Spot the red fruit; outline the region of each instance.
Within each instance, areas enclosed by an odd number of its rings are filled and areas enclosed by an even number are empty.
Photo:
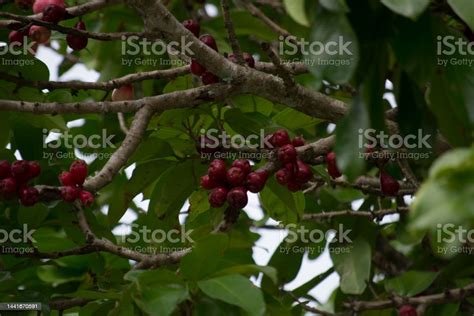
[[[42,12],[43,14],[42,20],[46,22],[48,22],[56,24],[62,20],[63,20],[66,14],[66,10],[64,5],[50,4],[46,6],[45,6]]]
[[[5,160],[1,160],[0,163],[0,180],[11,176],[11,168],[9,162]]]
[[[228,190],[226,188],[222,187],[217,187],[219,188],[215,188],[210,194],[209,197],[209,201],[210,205],[214,208],[218,208],[223,206],[226,200],[228,194]]]
[[[133,100],[134,98],[134,89],[132,84],[128,84],[123,86],[122,86],[113,90],[112,95],[112,100],[115,101],[122,101]]]
[[[0,181],[0,193],[3,197],[8,199],[12,198],[15,194],[18,188],[18,184],[15,178],[7,178]]]
[[[279,148],[278,153],[278,160],[282,163],[284,164],[289,163],[295,161],[297,157],[297,153],[293,145],[289,144],[288,144]]]
[[[313,173],[309,166],[300,160],[297,160],[296,168],[294,177],[296,182],[299,183],[305,183],[309,181],[312,177]]]
[[[25,10],[32,8],[34,1],[35,0],[15,0],[15,4],[16,4],[18,8]]]
[[[212,180],[211,179],[208,175],[205,175],[200,178],[200,184],[203,189],[208,189],[206,190],[214,189],[219,184]]]
[[[342,175],[339,170],[337,166],[336,159],[336,154],[333,152],[329,152],[326,156],[327,168],[329,175],[334,179],[339,177]]]
[[[257,193],[263,190],[263,189],[268,178],[268,172],[263,170],[253,172],[248,175],[246,185],[248,190],[253,193]]]
[[[286,130],[280,129],[274,133],[270,139],[270,143],[274,146],[277,147],[281,147],[283,146],[291,143],[290,138]]]
[[[239,159],[234,161],[233,160],[232,167],[236,167],[242,169],[247,176],[252,170],[251,166],[248,160],[243,159]]]
[[[59,179],[60,183],[64,186],[74,186],[75,184],[74,178],[73,178],[71,173],[69,172],[64,172],[59,175]]]
[[[64,0],[36,0],[33,5],[33,12],[36,14],[43,12],[44,8],[48,5],[53,4],[59,6],[65,6],[65,4]]]
[[[197,76],[200,76],[206,72],[206,68],[204,67],[196,61],[197,60],[192,59],[190,67],[191,73]]]
[[[255,61],[252,55],[246,52],[244,52],[243,55],[243,57],[247,65],[251,68],[255,68]]]
[[[227,176],[226,168],[226,164],[224,160],[218,159],[214,159],[211,163],[208,169],[208,174],[211,180],[215,181],[216,182],[222,182],[226,180]]]
[[[231,167],[227,172],[227,182],[233,187],[243,186],[246,176],[246,174],[243,169],[236,167]]]
[[[231,189],[227,195],[227,203],[228,201],[230,207],[234,209],[241,209],[245,207],[247,205],[248,201],[247,193],[244,187],[237,187],[232,189]]]
[[[397,195],[400,188],[398,181],[388,174],[388,173],[383,170],[381,170],[380,175],[380,180],[381,190],[383,194],[389,196],[393,196]]]
[[[39,176],[41,172],[41,167],[39,163],[40,162],[34,161],[30,161],[29,164],[29,171],[31,178],[35,178]]]
[[[82,160],[78,160],[74,162],[73,162],[70,167],[70,173],[74,184],[78,185],[82,185],[84,182],[87,176],[88,172],[88,167],[86,163]]]
[[[304,146],[305,145],[305,141],[303,137],[302,136],[299,136],[295,137],[292,141],[293,146],[296,147]]]
[[[82,191],[79,193],[79,197],[83,206],[88,208],[89,207],[93,204],[94,200],[94,198],[93,194],[87,191]]]
[[[404,305],[399,308],[398,313],[399,316],[417,316],[417,312],[415,308],[416,307],[414,307],[410,305]]]
[[[31,177],[30,171],[29,162],[24,160],[19,160],[12,163],[11,168],[11,172],[13,177],[20,182],[25,182],[32,178]]]
[[[12,44],[19,45],[23,45],[24,41],[24,36],[26,35],[22,32],[21,32],[14,30],[9,33],[9,43]]]
[[[79,51],[83,49],[87,46],[88,42],[88,38],[84,36],[80,36],[68,34],[66,37],[67,43],[69,47],[75,51]],[[81,30],[86,30],[86,26],[85,26],[84,22],[80,21],[76,23],[75,28]]]
[[[212,73],[208,71],[206,71],[201,75],[201,79],[204,85],[208,85],[218,83],[219,81],[219,77],[218,77]]]
[[[199,36],[200,30],[200,26],[198,22],[194,20],[191,19],[183,21],[183,26],[187,29],[197,37]]]
[[[61,188],[61,194],[64,201],[70,203],[74,202],[78,197],[79,199],[80,191],[78,188],[71,186],[66,186]]]
[[[291,181],[287,183],[287,188],[292,192],[296,192],[301,190],[302,189],[302,185],[301,184],[296,182]]]
[[[275,175],[276,179],[280,185],[286,186],[292,179],[292,174],[285,168],[281,168],[283,169],[278,170]]]
[[[49,41],[51,35],[51,31],[45,27],[36,25],[34,25],[30,27],[29,32],[29,37],[34,41],[40,44],[41,44],[45,43]]]
[[[24,188],[20,190],[19,194],[20,198],[20,202],[22,205],[27,207],[32,206],[39,202],[39,191],[35,188],[32,187],[28,188]]]
[[[216,51],[218,51],[218,48],[216,43],[215,40],[212,35],[206,34],[205,34],[201,36],[200,39],[202,42]]]

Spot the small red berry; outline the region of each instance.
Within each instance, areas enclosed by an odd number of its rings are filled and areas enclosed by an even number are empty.
[[[388,174],[388,173],[383,170],[381,170],[380,175],[380,180],[381,190],[383,194],[389,196],[393,196],[397,195],[400,188],[398,181]]]
[[[291,143],[290,138],[286,130],[280,129],[281,130],[277,130],[272,136],[270,140],[270,142],[273,146],[277,147],[281,147],[283,146]]]
[[[24,188],[19,191],[19,195],[21,204],[24,206],[29,207],[34,205],[39,202],[39,192],[36,188],[30,187],[28,188]]]
[[[227,195],[227,203],[228,201],[230,207],[234,209],[241,209],[245,207],[247,205],[248,201],[247,193],[244,187],[237,187],[232,189],[231,189]]]
[[[9,43],[22,46],[24,42],[25,39],[24,38],[26,35],[22,32],[21,32],[14,30],[9,33]]]
[[[252,55],[246,52],[244,52],[243,55],[243,57],[247,65],[251,68],[255,68],[255,61]]]
[[[50,4],[46,6],[45,6],[43,10],[43,15],[42,20],[46,22],[55,23],[55,24],[63,20],[66,14],[66,10],[64,5]]]
[[[113,90],[112,95],[112,100],[115,102],[119,101],[123,101],[134,100],[134,89],[132,84],[128,84],[123,86],[122,86]]]
[[[4,198],[9,199],[13,197],[17,191],[18,188],[18,184],[15,178],[7,178],[0,181],[0,193]]]
[[[415,308],[416,307],[414,307],[410,305],[404,305],[400,307],[398,313],[399,316],[417,316],[417,312]]]
[[[44,8],[48,5],[52,5],[50,4],[61,6],[65,6],[65,1],[63,0],[36,0],[33,5],[33,12],[36,14],[43,12]]]
[[[29,171],[31,178],[35,178],[39,176],[41,172],[41,167],[39,163],[40,162],[34,161],[30,161],[29,164]]]
[[[40,44],[43,44],[49,41],[51,35],[51,31],[47,28],[42,26],[34,25],[30,27],[29,32],[29,37],[34,41]]]
[[[12,163],[11,168],[11,172],[14,178],[20,182],[25,182],[32,178],[31,177],[30,171],[29,162],[24,160],[19,160]]]
[[[61,194],[64,201],[70,203],[74,202],[78,197],[79,199],[80,191],[78,188],[71,186],[66,186],[61,188]]]
[[[187,29],[197,37],[199,36],[200,30],[200,26],[198,22],[194,20],[191,19],[183,21],[183,26]]]
[[[252,170],[251,166],[248,160],[243,159],[239,159],[234,161],[233,162],[231,166],[234,167],[241,168],[247,176]]]
[[[334,179],[339,177],[342,175],[337,166],[336,159],[336,154],[333,152],[329,152],[326,156],[327,168],[329,175]]]
[[[201,79],[204,85],[208,85],[218,83],[219,81],[219,77],[218,77],[212,73],[208,71],[206,71],[201,75]]]
[[[87,191],[81,191],[79,195],[81,202],[83,206],[88,208],[89,207],[93,204],[94,200],[94,198],[93,194]]]
[[[207,190],[214,189],[216,186],[217,188],[218,183],[212,180],[211,179],[208,175],[205,175],[200,178],[200,184],[202,188]]]
[[[66,37],[66,40],[69,47],[75,51],[79,51],[87,47],[88,42],[88,38],[84,36],[68,34]],[[75,28],[81,30],[86,30],[86,27],[84,22],[80,21],[76,23]]]
[[[200,39],[201,41],[208,46],[216,51],[218,51],[218,49],[217,45],[213,36],[208,34],[205,34],[200,37]]]
[[[206,68],[200,64],[194,59],[192,59],[190,67],[191,73],[197,76],[201,76],[202,75],[206,72]]]
[[[305,183],[312,179],[313,173],[310,167],[306,164],[300,160],[297,160],[296,169],[295,175],[294,175],[296,183]]]
[[[281,163],[285,164],[287,163],[294,162],[295,161],[297,157],[297,153],[294,146],[290,144],[288,144],[279,148],[278,153],[278,159]]]
[[[211,206],[211,207],[216,208],[222,207],[225,203],[228,194],[228,190],[226,188],[222,187],[218,187],[211,191],[211,192],[209,196],[209,202]]]
[[[73,182],[77,185],[81,185],[84,183],[88,173],[88,167],[84,160],[78,160],[74,162],[73,162],[70,167],[70,172]]]
[[[262,191],[268,178],[268,172],[264,170],[260,170],[260,171],[253,172],[248,175],[246,185],[248,190],[253,193],[257,193],[261,191]]]
[[[227,177],[226,168],[226,164],[224,160],[218,159],[214,159],[211,163],[208,169],[208,174],[210,178],[211,179],[216,182],[223,182],[225,181]]]
[[[8,161],[4,160],[3,160],[1,161],[0,162],[0,180],[11,176],[11,167]]]
[[[242,169],[238,167],[231,167],[227,172],[227,182],[233,187],[243,186],[246,176],[246,174],[243,169]]]
[[[69,172],[64,172],[59,175],[59,179],[60,183],[64,186],[74,186],[75,184],[74,178],[73,178],[71,173]]]
[[[292,143],[294,147],[300,147],[305,145],[305,141],[303,137],[302,136],[299,136],[295,137],[292,141]]]
[[[278,183],[284,186],[286,186],[292,179],[292,174],[285,168],[281,168],[283,169],[278,170],[275,174],[276,179]]]

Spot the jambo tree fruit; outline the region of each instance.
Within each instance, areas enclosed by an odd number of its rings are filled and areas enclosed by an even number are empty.
[[[9,162],[5,160],[1,160],[3,161],[0,161],[0,180],[11,176],[11,168]]]
[[[29,37],[34,41],[40,44],[43,44],[49,41],[51,35],[51,31],[45,27],[36,25],[34,25],[30,27],[29,33]]]
[[[24,41],[25,34],[22,32],[14,30],[9,33],[9,43],[12,44],[19,45],[23,45]]]
[[[79,197],[83,206],[86,207],[90,207],[93,203],[94,202],[94,198],[93,194],[87,191],[84,190],[80,192]]]
[[[82,160],[77,160],[71,164],[69,172],[70,172],[74,184],[81,186],[84,183],[88,173],[88,167],[86,163]]]
[[[339,170],[336,163],[336,154],[333,152],[329,152],[326,156],[327,168],[329,175],[334,179],[339,177],[342,175]]]
[[[205,44],[216,51],[218,51],[218,48],[215,40],[213,36],[209,34],[203,34],[199,39]]]
[[[404,305],[399,308],[398,313],[399,316],[417,316],[417,311],[416,311],[415,307],[414,307],[410,305]]]
[[[214,189],[210,192],[209,198],[209,202],[211,206],[211,207],[216,208],[222,207],[226,201],[228,193],[227,189],[223,187],[218,187]]]
[[[298,183],[302,183],[302,184],[307,182],[311,179],[313,175],[312,171],[309,166],[302,161],[297,159],[294,177],[296,182]]]
[[[33,11],[35,14],[42,13],[45,7],[49,5],[55,5],[65,7],[65,3],[64,0],[36,0],[33,5]]]
[[[183,21],[183,26],[187,29],[197,37],[199,36],[200,32],[200,26],[198,22],[194,20],[191,19]]]
[[[278,153],[278,159],[281,163],[285,164],[287,163],[294,162],[295,161],[297,157],[297,153],[293,145],[289,144],[288,144],[279,148]]]
[[[383,170],[381,170],[380,175],[380,182],[381,190],[383,194],[389,196],[393,196],[397,195],[400,188],[398,181],[391,176],[386,172]]]
[[[294,138],[293,137],[292,143],[294,147],[300,147],[305,145],[305,141],[303,137],[302,136],[298,136]]]
[[[7,178],[0,181],[0,193],[4,198],[8,199],[12,198],[15,194],[17,190],[18,186],[18,184],[15,178]]]
[[[277,147],[281,147],[285,145],[290,144],[290,138],[287,131],[282,129],[275,131],[270,139],[270,143],[274,146]]]
[[[263,190],[263,189],[268,178],[268,172],[264,171],[265,170],[261,170],[259,171],[253,172],[248,175],[247,178],[246,186],[249,191],[253,193],[257,193]]]
[[[243,55],[244,60],[249,67],[251,68],[255,68],[255,61],[252,55],[246,52],[244,52]]]
[[[66,10],[64,4],[62,5],[53,4],[49,4],[44,7],[43,11],[43,15],[42,19],[43,21],[56,24],[63,20],[66,14]]]
[[[235,187],[243,185],[246,178],[246,174],[244,170],[238,167],[231,167],[227,172],[227,182],[233,187]]]
[[[236,167],[241,169],[244,171],[245,175],[248,175],[252,170],[251,166],[248,160],[243,159],[239,159],[234,161],[233,162],[231,166],[232,167]]]
[[[208,174],[211,180],[215,181],[216,182],[222,182],[226,180],[227,176],[226,168],[226,164],[224,160],[218,159],[214,159],[211,163],[208,169]]]
[[[88,38],[84,36],[68,34],[66,37],[66,40],[69,47],[75,51],[79,51],[87,47],[88,42]],[[86,27],[84,22],[80,21],[75,24],[74,28],[75,28],[79,30],[86,30]]]
[[[39,163],[40,162],[34,161],[30,161],[29,164],[29,170],[30,176],[31,178],[35,178],[39,176],[41,172],[41,167]]]
[[[113,90],[112,95],[112,100],[116,102],[118,101],[122,101],[133,100],[134,98],[134,89],[132,84],[129,84],[122,86]]]
[[[234,209],[241,209],[245,207],[247,205],[248,201],[247,193],[244,187],[237,187],[232,189],[231,189],[227,195],[227,203],[228,201],[230,207]]]
[[[281,168],[283,169],[278,170],[275,174],[276,179],[278,183],[284,186],[285,186],[290,182],[292,178],[292,174],[285,168]]]
[[[27,181],[32,178],[31,175],[29,162],[24,160],[20,160],[13,162],[11,166],[11,172],[13,177],[17,180],[22,183]]]
[[[27,207],[32,206],[39,202],[39,192],[36,188],[31,187],[27,188],[20,189],[19,193],[20,201],[22,205]]]
[[[75,201],[78,197],[79,198],[80,191],[78,188],[71,186],[66,186],[61,188],[61,194],[64,201],[67,202],[71,203]]]
[[[70,172],[64,172],[59,175],[59,177],[60,183],[64,186],[73,186],[75,185],[75,181]]]
[[[210,179],[209,175],[205,175],[200,178],[200,184],[203,189],[210,190],[215,188],[216,186],[217,188],[218,183]]]
[[[191,73],[197,76],[200,76],[206,72],[206,68],[204,67],[200,64],[194,59],[192,59],[190,67]]]
[[[204,85],[208,85],[218,83],[219,81],[219,77],[218,77],[212,73],[208,71],[206,71],[201,75],[201,79]]]

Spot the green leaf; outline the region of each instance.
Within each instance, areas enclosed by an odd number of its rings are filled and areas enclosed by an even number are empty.
[[[277,124],[291,130],[298,129],[302,129],[315,126],[322,121],[290,108],[286,108],[281,111],[273,117],[273,121]]]
[[[198,287],[207,295],[212,298],[218,299],[230,304],[238,306],[245,310],[250,315],[256,316],[259,315],[264,315],[265,311],[265,304],[261,290],[252,284],[251,281],[243,276],[235,274],[236,275],[229,275],[198,282]]]
[[[209,192],[202,190],[198,190],[200,191],[195,191],[191,196],[189,200],[190,204],[190,210],[189,221],[191,221],[201,214],[209,210],[210,210],[210,205],[208,199]]]
[[[402,296],[414,296],[421,293],[425,290],[431,285],[438,275],[439,274],[434,272],[420,271],[408,271],[398,277],[386,280],[385,283],[385,288],[387,292],[393,291]]]
[[[242,265],[234,266],[221,270],[214,274],[214,276],[218,276],[230,274],[238,274],[249,275],[247,276],[253,275],[258,276],[259,273],[263,273],[272,280],[275,284],[278,282],[277,277],[277,271],[274,267],[268,266],[262,266],[251,264]]]
[[[415,19],[422,13],[423,13],[429,4],[430,0],[382,0],[381,2],[390,9],[396,13],[410,18]]]
[[[292,19],[298,23],[305,26],[310,26],[309,20],[306,13],[305,4],[305,0],[284,0],[283,3],[284,5],[286,10]]]
[[[230,127],[236,132],[244,136],[253,135],[260,135],[261,131],[270,123],[270,119],[264,115],[257,112],[248,113],[244,113],[239,109],[234,108],[229,110],[225,112],[224,116],[225,120]]]
[[[470,28],[474,31],[474,2],[470,0],[448,0],[448,2],[451,7],[456,13],[459,17],[460,17],[468,24]]]
[[[366,282],[369,281],[371,265],[371,248],[368,242],[365,239],[359,238],[354,241],[353,246],[349,252],[340,252],[340,253],[331,251],[331,257],[336,271],[339,275],[341,279],[340,283],[340,287],[343,293],[358,295],[362,294],[366,288]],[[331,247],[338,247],[336,245]]]

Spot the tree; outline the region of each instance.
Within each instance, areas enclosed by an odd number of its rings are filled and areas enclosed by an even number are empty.
[[[474,2],[459,0],[365,1],[243,0],[128,1],[108,0],[72,1],[52,0],[1,1],[1,35],[9,45],[2,50],[0,70],[0,210],[0,268],[0,302],[41,302],[43,314],[174,315],[395,315],[469,315],[473,314],[474,274],[472,269],[474,184],[474,67]],[[58,70],[60,76],[81,63],[101,74],[97,82],[51,81],[48,67],[35,56],[39,45],[53,49],[63,58]],[[315,259],[328,250],[333,266],[291,291],[284,286],[296,278],[304,258]],[[251,251],[262,232],[270,228],[286,236],[265,266],[256,264]],[[339,285],[327,302],[319,302],[309,292],[335,272],[340,278]],[[259,222],[243,211],[250,198],[257,198],[265,216]],[[116,233],[127,211],[134,217],[126,234]],[[138,203],[137,195],[150,203]]]

